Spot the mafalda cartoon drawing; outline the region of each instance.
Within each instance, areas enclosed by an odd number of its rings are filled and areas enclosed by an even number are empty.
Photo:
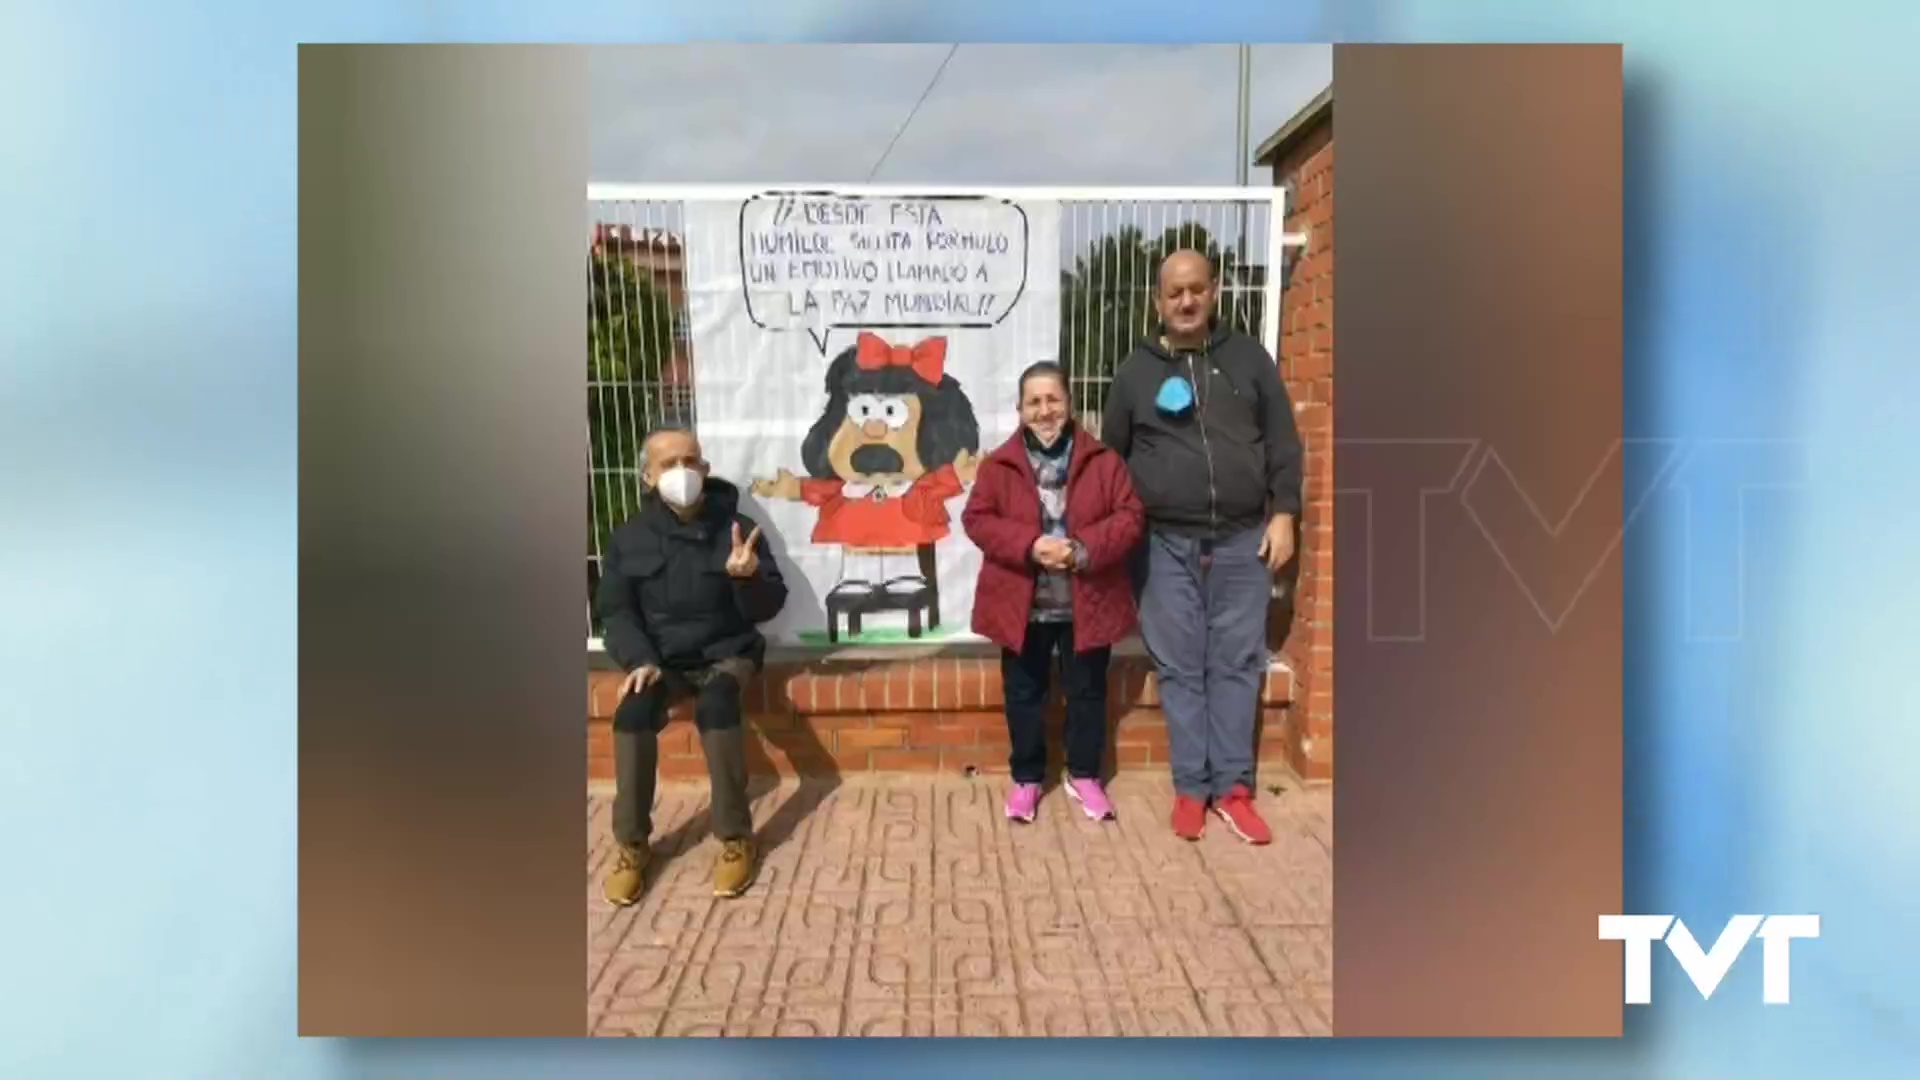
[[[974,409],[957,380],[945,372],[947,338],[931,337],[910,345],[896,345],[865,331],[852,346],[838,355],[826,371],[827,404],[801,445],[802,478],[781,467],[774,478],[754,480],[752,490],[760,497],[803,501],[819,512],[810,540],[817,545],[840,545],[844,553],[868,556],[883,571],[870,579],[842,577],[826,598],[830,640],[838,642],[842,617],[850,634],[860,634],[862,615],[886,611],[905,611],[911,638],[940,625],[935,547],[952,532],[946,502],[967,490],[978,464],[979,428]],[[888,557],[912,557],[914,572],[890,577],[884,571]]]

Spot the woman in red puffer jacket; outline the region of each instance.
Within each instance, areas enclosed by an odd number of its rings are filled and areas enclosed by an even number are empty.
[[[972,629],[1001,647],[1005,707],[1010,739],[1012,784],[1005,806],[1009,819],[1032,823],[1043,791],[1046,753],[1043,711],[1056,655],[1064,675],[1066,698],[1066,791],[1091,819],[1109,820],[1114,812],[1099,778],[1105,754],[1107,670],[1113,645],[1135,631],[1138,619],[1130,570],[1131,557],[1144,532],[1144,514],[1123,459],[1073,422],[1064,371],[1054,363],[1038,363],[1024,371],[1020,381],[1020,431],[981,462],[962,519],[963,529],[984,556],[973,600]]]

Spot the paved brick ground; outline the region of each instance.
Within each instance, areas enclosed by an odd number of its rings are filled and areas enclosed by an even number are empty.
[[[1331,793],[1323,787],[1260,795],[1276,841],[1264,849],[1242,845],[1215,820],[1200,843],[1180,842],[1166,827],[1170,790],[1165,779],[1123,774],[1112,786],[1119,822],[1090,823],[1057,791],[1048,794],[1038,823],[1015,827],[1000,813],[1004,779],[885,775],[851,776],[835,787],[787,782],[757,799],[764,867],[750,894],[728,902],[710,896],[715,844],[706,834],[704,784],[663,786],[656,822],[655,863],[643,903],[617,910],[600,898],[599,880],[612,854],[607,829],[611,798],[593,795],[588,818],[589,1020],[593,1035],[832,1036],[1327,1035],[1331,1026]]]

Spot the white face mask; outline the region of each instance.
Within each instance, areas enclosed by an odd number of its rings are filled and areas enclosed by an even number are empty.
[[[694,504],[700,497],[705,479],[698,471],[685,467],[676,467],[663,472],[656,484],[656,489],[664,500],[675,508],[684,509]]]

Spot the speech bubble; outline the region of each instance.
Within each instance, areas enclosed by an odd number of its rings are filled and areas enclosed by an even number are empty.
[[[739,221],[741,278],[750,320],[766,331],[804,330],[824,357],[834,329],[930,329],[989,328],[998,324],[1016,307],[1027,285],[1028,221],[1024,209],[1009,200],[986,196],[853,196],[827,192],[775,192],[755,196],[742,203]]]

